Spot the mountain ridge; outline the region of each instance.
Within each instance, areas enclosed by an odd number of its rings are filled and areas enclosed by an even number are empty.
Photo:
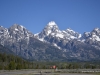
[[[91,32],[84,32],[83,35],[78,33],[73,30],[68,28],[69,29],[64,30],[60,30],[56,23],[53,21],[52,21],[48,23],[40,33],[36,34],[34,34],[27,30],[24,26],[16,24],[13,25],[9,28],[5,28],[1,26],[0,27],[0,44],[8,48],[15,53],[15,54],[20,56],[26,59],[35,60],[47,60],[54,61],[52,60],[66,61],[70,59],[82,60],[87,61],[97,59],[99,60],[100,58],[100,29],[98,28],[93,29]]]

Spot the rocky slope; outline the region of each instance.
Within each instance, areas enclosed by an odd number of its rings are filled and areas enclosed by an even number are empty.
[[[99,28],[95,28],[93,31],[89,32],[85,32],[83,35],[78,33],[79,32],[75,32],[75,31],[71,29],[61,30],[60,31],[57,25],[54,21],[50,21],[52,22],[49,22],[41,32],[37,34],[35,34],[35,37],[39,39],[40,41],[47,42],[53,45],[64,52],[65,53],[66,53],[68,58],[73,58],[81,60],[87,60],[94,59],[98,59],[100,55],[99,53],[100,51],[100,30]]]
[[[0,44],[5,47],[9,48],[9,50],[13,51],[16,55],[20,56],[26,59],[33,60],[51,60],[49,61],[54,60],[58,60],[60,57],[60,60],[64,60],[62,59],[63,57],[62,55],[64,54],[59,49],[53,46],[52,46],[49,44],[44,43],[33,37],[35,36],[24,27],[20,25],[16,24],[13,25],[9,28],[8,29],[1,26],[0,29]]]
[[[54,21],[50,21],[41,32],[37,34],[33,34],[24,27],[20,25],[16,24],[13,25],[9,28],[5,28],[1,26],[0,27],[0,44],[3,46],[8,48],[12,51],[17,55],[22,57],[26,59],[33,60],[39,60],[54,61],[60,61],[77,60],[87,61],[92,60],[99,60],[100,58],[100,29],[98,28],[96,28],[90,32],[85,32],[83,35],[78,33],[71,29],[61,30],[59,28],[55,22]]]

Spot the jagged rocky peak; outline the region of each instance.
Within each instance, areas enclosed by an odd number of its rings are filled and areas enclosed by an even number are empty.
[[[3,27],[4,26],[0,26],[0,31],[3,29],[4,30],[8,29]]]
[[[85,37],[89,37],[90,36],[90,32],[84,32],[83,35]]]
[[[67,28],[66,31],[67,31],[76,32],[70,28]]]
[[[23,26],[18,24],[16,24],[12,25],[9,29],[9,33],[12,38],[16,38],[19,42],[20,39],[27,39],[28,38],[29,40],[29,37],[33,37],[34,35]]]
[[[56,33],[60,30],[59,29],[57,25],[54,21],[52,21],[48,23],[45,27],[41,33],[45,35],[48,35],[52,33]]]
[[[94,28],[93,32],[94,31],[100,31],[100,29],[98,28]]]
[[[16,31],[20,30],[23,31],[23,29],[27,29],[23,26],[18,24],[16,24],[12,25],[9,29],[11,29]]]
[[[10,35],[16,36],[14,35],[17,34],[18,36],[18,34],[22,35],[23,33],[23,36],[25,31],[24,27],[18,24],[13,24],[9,29]]]
[[[46,26],[45,28],[50,30],[51,29],[52,30],[59,29],[57,25],[54,21],[50,21]]]
[[[48,59],[53,60],[50,58],[52,58],[59,60],[65,59],[64,60],[70,59],[74,59],[85,60],[91,60],[92,58],[96,59],[100,59],[100,29],[98,28],[96,28],[90,32],[85,32],[83,36],[84,36],[83,39],[79,38],[80,36],[81,38],[81,34],[80,34],[73,30],[69,28],[65,30],[59,30],[59,29],[57,25],[54,21],[50,21],[41,32],[35,35],[35,38],[31,32],[30,32],[24,27],[18,24],[15,24],[13,25],[9,28],[0,27],[0,44],[6,47],[10,47],[8,48],[12,50],[12,51],[20,56],[21,56],[28,59],[35,59],[39,60],[40,58],[44,60]],[[56,47],[53,47],[54,45]],[[56,54],[57,57],[55,57]],[[51,46],[52,44],[53,46]],[[41,41],[43,42],[40,42]],[[43,43],[44,42],[46,43]],[[55,55],[54,54],[55,52]]]
[[[27,30],[24,26],[17,24],[12,25],[9,29],[9,31],[17,32],[21,32],[21,34],[24,33],[31,33],[31,32]]]
[[[92,40],[100,41],[100,29],[98,28],[94,28],[92,32],[91,31],[91,36]]]
[[[60,30],[57,25],[54,21],[52,21],[48,23],[42,31],[43,32],[41,32],[37,35],[35,36],[39,38],[45,39],[45,37],[48,37],[50,39],[49,37],[51,36],[55,38],[56,36],[56,38],[69,39],[77,39],[81,37],[81,34],[77,33],[79,32],[76,32],[73,30],[69,28],[65,30]]]
[[[9,33],[8,34],[8,29],[3,27],[4,26],[0,26],[0,35],[8,35]]]
[[[0,32],[4,32],[5,30],[6,29],[2,26],[0,26]]]
[[[52,21],[47,24],[48,25],[53,26],[54,25],[58,25],[54,22],[56,21]]]
[[[100,29],[99,28],[95,28],[90,32],[85,32],[82,37],[83,37],[84,40],[93,41],[93,42],[100,41]]]
[[[92,32],[90,33],[94,33],[98,36],[100,36],[100,29],[98,28],[94,28]]]
[[[78,33],[73,30],[69,28],[65,30],[67,33],[72,35],[76,33]]]
[[[80,34],[77,32],[76,32],[70,28],[69,28],[65,30],[66,34],[70,35],[71,36],[69,37],[74,36],[73,39],[74,37],[77,38],[81,38],[81,34]]]

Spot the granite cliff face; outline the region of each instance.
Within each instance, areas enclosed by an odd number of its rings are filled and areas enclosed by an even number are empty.
[[[93,29],[91,32],[84,32],[83,35],[78,33],[71,29],[61,30],[59,28],[55,22],[53,21],[52,21],[48,23],[41,32],[37,34],[33,34],[24,27],[20,25],[16,24],[13,25],[9,28],[5,28],[1,26],[0,27],[0,44],[3,46],[8,48],[15,53],[15,54],[20,56],[26,59],[33,60],[47,60],[51,61],[55,60],[60,61],[66,61],[75,59],[76,60],[88,61],[91,60],[99,60],[100,58],[100,29],[98,28]]]
[[[54,60],[59,60],[57,59],[62,58],[62,54],[64,54],[59,49],[53,46],[52,46],[49,44],[44,43],[40,41],[33,36],[35,35],[30,32],[24,27],[20,25],[16,24],[15,24],[13,25],[9,28],[5,28],[1,26],[0,29],[0,44],[5,47],[12,51],[13,52],[17,55],[22,57],[26,59],[33,60],[51,60],[49,61]],[[57,53],[56,55],[54,54]],[[54,55],[54,59],[53,57]]]
[[[50,21],[52,22],[49,22],[41,32],[37,34],[35,34],[35,37],[39,39],[40,41],[49,43],[61,50],[64,52],[62,53],[65,53],[66,58],[70,58],[68,59],[72,58],[73,59],[86,60],[99,59],[100,53],[99,55],[100,49],[100,29],[98,28],[93,29],[91,32],[84,32],[84,34],[83,35],[78,33],[79,32],[75,32],[74,30],[67,28],[69,29],[63,30],[59,30],[59,28],[55,22],[54,21]]]

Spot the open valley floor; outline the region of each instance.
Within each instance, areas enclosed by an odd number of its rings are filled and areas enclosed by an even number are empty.
[[[86,70],[84,69],[84,71],[81,70],[75,72],[75,70],[68,70],[68,69],[66,70],[64,69],[64,70],[58,70],[58,71],[49,69],[49,70],[48,69],[46,70],[46,69],[29,69],[29,70],[27,69],[27,70],[0,70],[0,75],[100,75],[99,73],[96,73],[96,70],[93,71],[93,70],[90,71],[90,69],[89,70]],[[79,72],[80,71],[80,72]],[[95,72],[94,72],[95,71]]]

